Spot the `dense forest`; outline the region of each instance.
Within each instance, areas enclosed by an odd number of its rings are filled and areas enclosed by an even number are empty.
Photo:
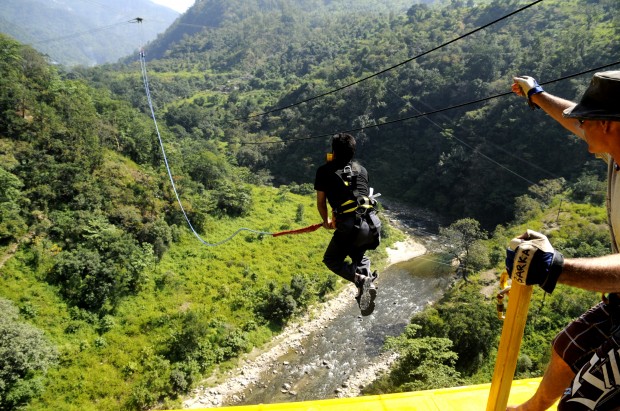
[[[316,223],[312,181],[335,131],[353,130],[359,143],[358,156],[372,174],[373,183],[386,197],[437,212],[446,223],[438,231],[447,245],[437,251],[459,260],[463,279],[433,308],[417,316],[404,335],[390,340],[387,348],[401,350],[402,360],[391,374],[368,389],[375,393],[489,381],[499,329],[491,297],[476,292],[501,267],[504,243],[527,227],[549,233],[555,246],[569,256],[592,256],[610,252],[605,221],[603,167],[588,154],[583,144],[508,92],[513,74],[531,74],[544,83],[614,62],[620,50],[619,4],[614,0],[545,1],[425,56],[412,58],[525,6],[521,1],[453,1],[413,5],[401,0],[263,1],[201,0],[144,51],[151,95],[176,188],[192,226],[211,244],[246,226],[267,233]],[[324,229],[311,235],[278,238],[247,232],[216,248],[201,243],[190,233],[170,183],[135,55],[118,64],[69,69],[50,64],[42,54],[0,34],[0,308],[0,409],[138,409],[178,407],[180,397],[217,368],[231,367],[239,355],[266,342],[291,319],[344,285],[324,268],[319,258],[330,235]],[[561,289],[531,314],[518,375],[540,375],[548,355],[545,349],[550,336],[597,297],[590,294]],[[577,98],[587,85],[590,73],[544,86],[565,98]],[[402,119],[496,95],[488,101],[413,119]],[[403,236],[384,223],[384,246]],[[476,248],[459,241],[472,232]],[[380,262],[386,251],[380,249],[372,257]]]
[[[569,139],[540,112],[529,113],[523,103],[511,95],[407,121],[397,120],[508,92],[512,76],[526,73],[546,82],[614,62],[618,53],[618,3],[603,1],[544,1],[488,28],[372,78],[317,99],[312,98],[353,83],[426,52],[522,7],[525,2],[496,0],[485,5],[454,1],[441,7],[417,4],[402,12],[375,9],[364,11],[364,5],[378,2],[329,2],[328,16],[321,7],[304,6],[307,2],[200,2],[182,18],[205,28],[179,40],[175,27],[147,48],[156,100],[166,105],[165,123],[191,138],[225,140],[238,163],[258,172],[268,170],[275,184],[310,182],[328,147],[329,134],[353,129],[360,143],[360,158],[371,170],[382,193],[454,218],[467,216],[479,219],[487,229],[510,218],[515,212],[514,198],[538,181],[562,178],[574,181],[593,168],[584,165],[590,158],[576,139]],[[85,75],[137,104],[142,100],[137,69],[129,65],[123,78],[102,67]],[[587,84],[588,74],[548,85],[548,89],[570,99],[577,98]],[[529,127],[534,120],[546,132],[543,138]]]

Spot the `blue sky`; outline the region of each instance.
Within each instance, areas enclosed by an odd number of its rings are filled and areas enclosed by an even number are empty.
[[[181,13],[185,12],[190,6],[194,4],[195,0],[150,0],[155,3],[163,5]]]

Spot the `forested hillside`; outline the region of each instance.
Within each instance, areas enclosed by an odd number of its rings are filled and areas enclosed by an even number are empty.
[[[529,74],[545,82],[617,61],[620,6],[617,1],[548,0],[454,43],[340,91],[312,99],[420,55],[528,4],[522,1],[463,2],[454,0],[441,6],[415,5],[402,12],[380,8],[364,11],[365,2],[330,2],[325,7],[303,8],[304,2],[245,2],[243,7],[216,1],[201,2],[186,15],[198,31],[181,39],[175,28],[147,49],[148,58],[165,57],[150,63],[158,103],[166,106],[165,123],[194,138],[221,139],[236,144],[233,153],[237,162],[256,171],[268,169],[275,183],[310,182],[328,147],[329,134],[354,129],[360,143],[360,157],[373,172],[376,185],[385,194],[453,217],[472,216],[489,228],[513,216],[515,208],[514,198],[539,181],[563,178],[571,182],[579,178],[589,157],[580,142],[569,138],[540,112],[530,112],[524,102],[511,95],[464,107],[406,121],[400,119],[508,92],[513,75]],[[548,89],[570,99],[579,97],[592,73],[548,85]],[[131,100],[138,101],[131,73],[117,77],[103,82]],[[255,144],[299,139],[286,144]],[[257,114],[281,107],[287,107],[263,116]],[[103,75],[97,71],[96,80],[101,81]]]
[[[152,120],[126,103],[113,97],[109,91],[93,88],[47,64],[45,57],[5,36],[0,36],[0,221],[0,379],[0,409],[13,409],[29,404],[29,409],[98,410],[137,409],[178,406],[178,397],[217,366],[266,341],[291,318],[341,285],[325,270],[319,257],[329,235],[325,230],[308,236],[274,237],[244,232],[216,248],[205,246],[190,234],[167,177]],[[262,177],[229,163],[222,142],[176,138],[167,145],[168,158],[173,166],[175,183],[193,227],[212,243],[220,242],[244,226],[266,233],[303,227],[317,222],[312,186],[259,186]],[[160,129],[167,136],[173,135],[165,126]],[[383,234],[389,242],[389,227]]]
[[[446,339],[454,343],[454,356],[448,341],[439,341],[446,372],[428,376],[428,358],[417,375],[404,373],[420,356],[402,364],[390,381],[380,383],[379,392],[487,381],[498,329],[485,320],[494,314],[492,300],[475,292],[479,271],[501,267],[504,243],[526,227],[553,232],[553,243],[568,256],[592,256],[608,252],[603,200],[603,169],[579,142],[516,96],[508,95],[432,115],[400,121],[418,114],[508,92],[513,74],[530,74],[545,82],[616,61],[620,50],[620,4],[615,0],[546,0],[472,35],[402,65],[398,65],[524,6],[522,1],[447,1],[432,5],[401,1],[201,0],[158,40],[145,47],[149,89],[176,186],[191,224],[207,242],[216,243],[243,226],[269,233],[317,223],[312,183],[317,166],[323,163],[332,132],[351,130],[358,137],[358,156],[371,173],[372,183],[384,196],[436,211],[449,222],[473,217],[492,236],[476,244],[487,250],[468,269],[473,282],[454,289],[446,301],[414,321],[420,327],[390,344],[418,354],[437,340],[414,341],[417,337]],[[105,410],[179,407],[179,398],[218,366],[229,367],[237,356],[269,340],[291,318],[342,285],[319,261],[330,234],[323,229],[310,235],[274,238],[247,232],[216,248],[200,243],[188,229],[167,175],[136,55],[122,63],[69,70],[51,65],[35,50],[4,35],[0,37],[0,310],[1,362],[0,408]],[[544,343],[567,317],[590,302],[592,295],[554,299],[536,318],[519,375],[537,375],[545,363]],[[587,85],[590,73],[544,86],[566,98],[577,98]],[[385,246],[396,237],[385,223]],[[448,320],[456,306],[464,310],[455,321]],[[478,330],[461,338],[463,328]],[[381,262],[382,249],[372,256]]]
[[[108,62],[114,62],[138,49],[144,42],[154,39],[168,27],[179,15],[174,11],[146,0],[134,0],[130,2],[122,0],[110,0],[103,2],[84,0],[5,0],[0,3],[0,32],[7,34],[25,44],[29,44],[49,57],[51,62],[68,66],[82,65],[91,66]],[[135,25],[129,22],[138,17],[143,18],[143,24],[137,36]]]

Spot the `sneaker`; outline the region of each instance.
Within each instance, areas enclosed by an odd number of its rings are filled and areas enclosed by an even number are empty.
[[[359,307],[363,315],[369,315],[374,309],[374,301],[376,297],[376,288],[373,283],[374,278],[370,276],[363,276],[361,283],[361,287],[358,287],[358,297],[355,298],[358,300]]]

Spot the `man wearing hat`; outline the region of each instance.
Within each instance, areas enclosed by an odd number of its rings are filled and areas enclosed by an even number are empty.
[[[589,151],[608,163],[607,210],[614,254],[593,258],[565,258],[553,248],[545,235],[530,230],[520,237],[512,240],[508,249],[506,263],[508,271],[523,277],[528,285],[537,284],[549,293],[553,291],[557,282],[580,288],[604,293],[603,301],[586,312],[567,326],[554,339],[551,359],[540,385],[532,398],[519,406],[509,406],[506,410],[533,411],[547,410],[561,396],[558,410],[596,410],[605,411],[620,410],[620,253],[620,166],[620,71],[608,71],[595,74],[581,99],[577,104],[545,92],[534,78],[526,76],[515,77],[511,90],[517,95],[526,97],[530,106],[540,108],[567,129],[587,142]]]

